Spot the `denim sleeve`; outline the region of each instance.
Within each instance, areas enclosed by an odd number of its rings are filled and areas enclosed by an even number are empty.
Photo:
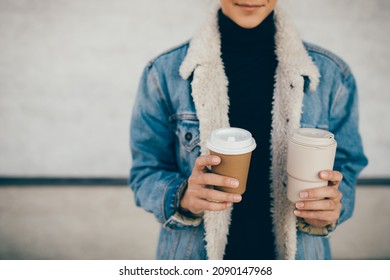
[[[343,193],[342,201],[342,208],[338,224],[342,223],[351,217],[354,209],[355,197],[355,187],[358,175],[363,168],[369,163],[364,153],[362,145],[362,140],[359,131],[358,97],[356,83],[353,75],[349,70],[341,82],[332,100],[330,115],[329,128],[334,133],[337,143],[337,147],[334,170],[340,171],[343,175],[343,179],[339,186],[339,190]]]
[[[181,194],[186,185],[186,179],[179,173],[176,160],[175,147],[175,134],[169,122],[169,108],[167,104],[155,70],[152,65],[145,68],[141,79],[133,109],[130,130],[130,144],[132,159],[132,164],[130,172],[129,184],[134,193],[136,205],[143,208],[147,211],[153,213],[157,220],[167,228],[176,229],[184,229],[188,227],[198,226],[201,221],[199,218],[193,219],[181,215],[178,210]]]

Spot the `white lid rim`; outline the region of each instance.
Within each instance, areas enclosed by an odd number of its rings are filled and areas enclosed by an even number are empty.
[[[296,144],[310,147],[323,147],[323,148],[332,146],[338,143],[337,142],[334,137],[334,134],[326,130],[317,128],[302,128],[302,127],[294,130],[293,134],[289,136],[289,141],[290,141]]]
[[[243,148],[234,149],[234,148],[228,150],[226,149],[216,147],[213,145],[208,141],[206,145],[208,149],[213,151],[214,152],[226,155],[237,155],[249,153],[254,151],[257,146],[257,145],[253,140],[253,142],[250,146]]]
[[[236,155],[248,153],[253,151],[256,147],[256,142],[251,133],[245,129],[234,127],[230,127],[226,128],[221,128],[213,130],[206,143],[206,147],[211,150],[217,153],[228,155]]]

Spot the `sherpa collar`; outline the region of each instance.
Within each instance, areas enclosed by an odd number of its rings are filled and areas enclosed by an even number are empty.
[[[272,181],[271,192],[273,200],[272,213],[277,255],[281,259],[294,259],[296,252],[296,219],[293,213],[294,206],[286,199],[286,167],[287,139],[294,129],[299,127],[302,110],[304,80],[306,76],[310,81],[310,89],[314,92],[319,82],[319,71],[307,53],[298,33],[291,21],[281,8],[277,5],[275,12],[276,33],[275,37],[278,66],[276,71],[274,96],[272,116],[271,151],[272,158],[271,177]],[[229,127],[228,110],[229,110],[228,83],[221,57],[221,47],[217,13],[220,8],[219,4],[212,9],[212,14],[192,39],[186,56],[180,68],[180,74],[183,79],[187,79],[192,75],[191,85],[193,98],[199,122],[201,154],[207,154],[206,141],[212,130],[221,127]],[[205,236],[207,255],[209,259],[222,259],[227,242],[232,208],[222,211],[206,211],[204,215]],[[258,187],[262,187],[260,182]]]
[[[310,57],[305,50],[298,31],[290,18],[280,6],[276,4],[275,11],[275,19],[277,32],[276,35],[276,51],[279,63],[300,75],[308,77],[310,80],[311,91],[315,90],[319,81],[319,73],[317,68]],[[180,74],[183,79],[188,79],[198,65],[208,65],[220,62],[221,47],[217,13],[220,8],[220,4],[216,4],[213,8],[209,17],[191,40],[188,52],[180,67]]]

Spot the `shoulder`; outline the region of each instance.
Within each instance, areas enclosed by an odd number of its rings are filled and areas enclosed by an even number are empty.
[[[308,53],[312,58],[314,62],[317,66],[321,72],[335,71],[340,73],[344,78],[350,75],[351,71],[349,66],[341,57],[330,51],[317,45],[308,42],[304,42],[304,45]]]
[[[181,64],[187,52],[189,45],[189,40],[185,42],[168,49],[168,50],[164,51],[152,59],[148,62],[147,67],[150,68],[154,66],[159,67],[157,66],[163,65],[168,66],[165,64]]]

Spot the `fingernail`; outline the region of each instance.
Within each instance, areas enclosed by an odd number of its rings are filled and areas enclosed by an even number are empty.
[[[239,185],[239,181],[237,180],[231,180],[230,185],[231,183],[231,187],[237,188]]]
[[[300,211],[296,210],[294,210],[294,214],[296,215],[300,215],[302,213]]]
[[[328,179],[329,177],[328,173],[324,171],[321,172],[321,177],[324,179]]]
[[[220,162],[220,158],[215,156],[214,157],[213,156],[211,160],[212,162],[213,163],[219,163]]]
[[[241,195],[234,195],[233,200],[236,202],[240,202],[242,199]]]
[[[226,207],[231,207],[232,206],[232,202],[231,204],[230,202],[226,204],[228,206]]]
[[[308,197],[308,193],[306,192],[301,192],[300,194],[300,198],[307,198]]]
[[[304,203],[302,202],[297,202],[296,205],[297,208],[303,208],[304,207]]]

